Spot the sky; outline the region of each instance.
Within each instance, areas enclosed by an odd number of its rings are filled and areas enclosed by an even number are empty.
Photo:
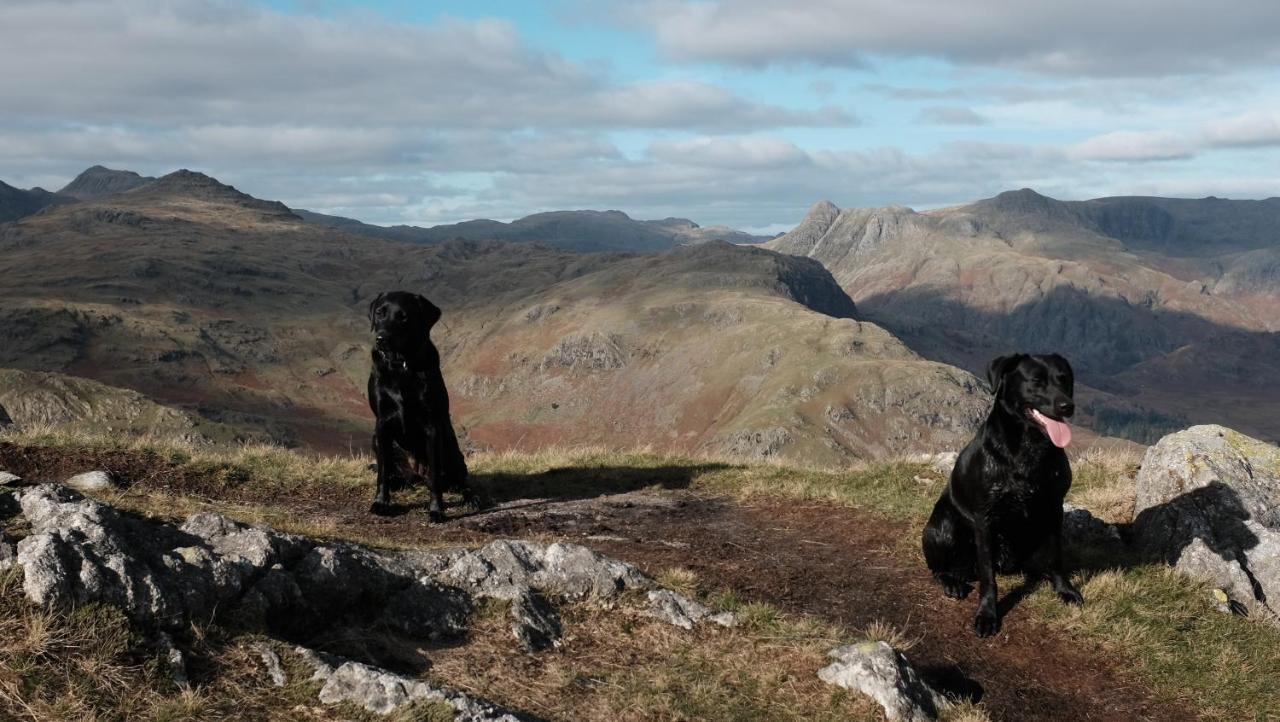
[[[1280,3],[1273,0],[966,0],[569,0],[525,1],[163,0],[2,0],[0,9],[0,181],[55,190],[93,164],[157,175],[181,168],[200,170],[255,196],[374,223],[430,225],[476,218],[510,219],[552,209],[620,209],[637,218],[681,217],[768,233],[789,229],[820,199],[845,207],[895,204],[921,208],[958,204],[1025,186],[1064,200],[1116,195],[1280,197]]]

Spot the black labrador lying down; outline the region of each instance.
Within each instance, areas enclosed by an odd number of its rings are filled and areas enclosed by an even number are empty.
[[[375,336],[368,390],[370,405],[376,419],[373,444],[377,462],[377,488],[371,511],[376,514],[391,513],[391,491],[406,481],[406,475],[421,478],[425,469],[431,496],[428,512],[431,521],[442,521],[444,517],[443,492],[459,490],[469,502],[474,501],[467,484],[467,467],[449,417],[449,399],[440,367],[439,353],[429,338],[429,331],[441,317],[441,310],[421,295],[398,291],[378,295],[369,306],[369,319]]]
[[[1061,355],[1017,355],[997,357],[989,366],[988,377],[995,397],[993,407],[981,429],[959,456],[950,479],[923,532],[923,549],[927,564],[948,597],[962,599],[970,592],[972,580],[979,583],[979,602],[973,628],[980,637],[992,636],[1000,629],[995,573],[1024,573],[1030,581],[1046,576],[1063,602],[1079,605],[1084,600],[1064,571],[1061,545],[1063,501],[1071,482],[1071,470],[1064,449],[1071,441],[1071,430],[1063,420],[1073,415],[1073,371]]]

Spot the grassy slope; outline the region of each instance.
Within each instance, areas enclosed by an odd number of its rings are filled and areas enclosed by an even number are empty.
[[[858,634],[760,607],[747,611],[752,622],[744,630],[684,638],[630,617],[597,616],[590,608],[572,611],[601,633],[545,665],[532,665],[479,643],[471,652],[447,653],[439,657],[440,671],[457,684],[486,690],[505,685],[497,669],[524,675],[530,683],[509,693],[544,710],[562,701],[560,712],[604,717],[604,707],[638,710],[637,717],[700,717],[717,708],[728,718],[778,718],[828,708],[867,713],[842,695],[812,685],[810,676],[827,648]],[[1033,613],[1058,629],[1113,652],[1160,696],[1190,705],[1212,720],[1268,719],[1280,715],[1280,697],[1274,690],[1274,670],[1280,668],[1280,630],[1215,611],[1209,589],[1151,565],[1082,572],[1087,605],[1080,609],[1061,607],[1044,588],[1034,593],[1028,604]],[[943,480],[923,465],[902,462],[873,464],[846,470],[799,469],[773,465],[734,465],[681,459],[678,466],[692,470],[692,490],[741,497],[780,495],[848,506],[916,524],[922,523]],[[221,481],[229,491],[253,486],[265,500],[279,493],[340,494],[367,487],[366,459],[304,456],[264,446],[224,450],[152,447],[155,458]],[[501,499],[506,479],[520,481],[523,496],[538,496],[538,484],[554,485],[559,492],[619,487],[619,483],[662,491],[666,473],[678,460],[644,453],[589,451],[481,455],[473,464]],[[1071,500],[1094,508],[1103,517],[1122,522],[1132,514],[1132,477],[1138,460],[1132,453],[1092,451],[1075,460],[1077,482]],[[124,491],[112,500],[122,505],[168,515],[212,507],[250,520],[265,520],[304,532],[323,532],[273,512],[268,502],[228,504],[163,493],[132,495]],[[23,444],[84,447],[84,439],[45,434],[9,439]],[[706,590],[680,570],[672,570],[663,581],[704,595],[725,590]],[[774,655],[786,649],[780,669],[758,670],[750,663],[762,650]],[[620,638],[645,650],[617,667]],[[797,695],[780,708],[764,702],[780,688]],[[915,538],[904,538],[896,545],[900,554],[918,558]],[[97,454],[120,448],[119,441],[98,441]],[[731,595],[706,599],[720,606],[736,604]],[[696,685],[691,679],[714,679],[716,684]],[[1005,590],[1018,580],[1005,579]]]

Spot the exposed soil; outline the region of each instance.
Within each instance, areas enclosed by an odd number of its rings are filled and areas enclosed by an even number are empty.
[[[1070,639],[1033,619],[1023,606],[1011,605],[999,636],[983,641],[971,631],[974,598],[958,602],[945,599],[910,550],[919,531],[909,524],[842,507],[771,500],[748,502],[701,496],[684,488],[661,494],[619,490],[601,496],[512,500],[488,511],[458,516],[443,525],[429,525],[420,509],[408,508],[399,517],[376,517],[366,512],[367,494],[342,489],[321,499],[274,494],[266,501],[249,488],[231,489],[133,452],[94,453],[22,448],[0,443],[0,467],[31,478],[56,478],[89,468],[110,468],[136,491],[171,491],[219,501],[268,503],[329,527],[335,535],[416,544],[482,543],[497,536],[572,540],[628,561],[655,575],[672,566],[696,571],[701,586],[709,591],[732,590],[746,600],[767,602],[787,611],[812,615],[855,629],[881,619],[921,639],[909,654],[942,688],[980,699],[995,720],[1195,720],[1194,712],[1161,700],[1099,648]],[[1013,589],[1001,589],[1009,607]]]

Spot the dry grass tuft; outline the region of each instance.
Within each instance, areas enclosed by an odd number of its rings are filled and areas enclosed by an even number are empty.
[[[1073,480],[1069,501],[1084,506],[1101,519],[1113,523],[1129,523],[1133,518],[1136,496],[1135,480],[1142,461],[1142,453],[1130,446],[1120,447],[1108,447],[1096,446],[1072,456]]]
[[[881,620],[875,620],[862,629],[862,633],[867,640],[875,642],[883,641],[898,650],[904,652],[916,646],[920,641],[920,637],[912,637],[903,630],[892,624]]]

